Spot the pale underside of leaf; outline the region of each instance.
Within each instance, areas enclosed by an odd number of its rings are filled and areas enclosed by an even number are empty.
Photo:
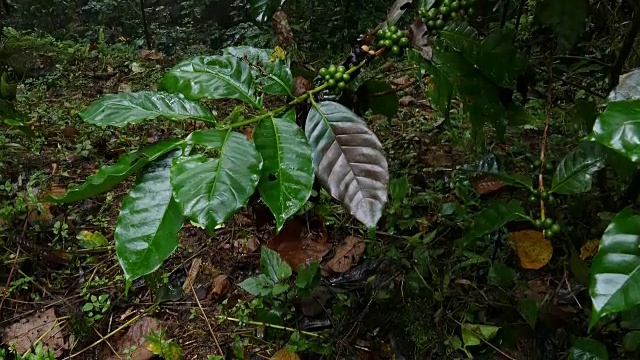
[[[172,198],[172,190],[169,178],[169,172],[172,160],[175,156],[179,155],[180,149],[163,159],[150,165],[146,172],[141,175],[134,186],[123,200],[114,235],[118,259],[128,280],[132,280],[150,273],[160,267],[164,260],[178,247],[178,238],[177,233],[182,226],[183,220],[180,210],[176,203]]]
[[[344,106],[331,102],[322,102],[313,106],[307,118],[305,131],[313,152],[313,160],[317,177],[323,187],[349,210],[351,214],[368,227],[374,227],[381,216],[388,197],[388,185],[389,179],[387,162],[384,156],[382,146],[373,132],[367,127],[365,122]]]

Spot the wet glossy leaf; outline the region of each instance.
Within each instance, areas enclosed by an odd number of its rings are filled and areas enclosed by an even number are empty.
[[[584,142],[577,147],[574,151],[566,155],[564,159],[559,164],[553,177],[552,186],[551,191],[562,194],[571,194],[587,192],[592,188],[593,174],[604,167],[606,158],[606,153],[603,147],[595,142]]]
[[[248,8],[251,15],[252,15],[256,22],[264,22],[270,20],[281,5],[284,4],[285,0],[249,0],[248,3]]]
[[[588,13],[588,8],[589,4],[587,0],[566,0],[562,1],[550,0],[543,0],[536,3],[536,18],[539,22],[552,28],[558,37],[558,51],[566,51],[570,50],[580,37],[585,29]]]
[[[522,219],[525,217],[525,212],[518,200],[512,200],[508,202],[500,200],[490,204],[479,213],[477,214],[472,228],[467,234],[464,239],[467,242],[497,230],[509,222]]]
[[[314,171],[311,150],[304,133],[295,122],[295,111],[289,111],[280,118],[272,118],[263,119],[256,127],[253,134],[254,144],[264,160],[261,177],[258,188],[265,203],[276,217],[277,231],[281,230],[287,218],[293,215],[303,206],[310,196],[314,178]]]
[[[76,236],[81,246],[86,249],[91,249],[108,246],[109,244],[105,237],[100,232],[96,231],[94,232],[83,230]]]
[[[634,215],[632,209],[628,208],[616,215],[605,231],[602,237],[599,250],[593,260],[591,270],[590,293],[593,304],[593,308],[589,325],[593,326],[601,317],[626,310],[640,303],[640,289],[637,285],[640,281],[640,216]]]
[[[289,62],[278,58],[273,61],[270,58],[273,50],[255,48],[247,46],[240,46],[238,47],[230,47],[223,50],[224,54],[234,56],[248,63],[251,69],[255,82],[260,83],[260,89],[265,93],[275,95],[292,95],[293,87],[293,77],[289,66]]]
[[[183,225],[183,219],[180,209],[172,197],[172,189],[170,181],[170,170],[173,159],[180,154],[181,150],[176,150],[165,158],[151,164],[145,172],[139,176],[135,184],[123,200],[118,218],[114,235],[117,257],[127,279],[132,280],[150,273],[158,269],[169,256],[178,246],[178,237],[177,233]]]
[[[220,99],[228,98],[240,100],[250,104],[256,108],[261,108],[262,100],[256,94],[256,86],[249,64],[233,56],[227,55],[225,56],[198,56],[181,62],[171,69],[163,78],[162,85],[168,93],[182,93],[187,99],[196,100],[203,98]]]
[[[261,247],[261,259],[260,257],[261,270],[263,274],[268,276],[271,280],[277,283],[281,281],[286,280],[292,275],[292,269],[286,262],[282,260],[280,256],[277,252],[270,249],[265,246]]]
[[[191,118],[209,122],[215,122],[215,117],[213,113],[199,103],[187,99],[181,94],[173,94],[145,91],[134,93],[130,92],[106,95],[94,102],[87,108],[79,113],[84,122],[101,126],[122,126],[141,123],[145,121],[162,117],[172,120],[181,120]]]
[[[621,75],[619,81],[618,85],[611,92],[608,97],[608,101],[613,102],[613,101],[634,100],[640,100],[640,69],[636,69],[628,73]]]
[[[603,344],[598,341],[592,339],[586,338],[580,338],[576,340],[574,345],[570,350],[568,360],[609,360],[608,354],[606,348]]]
[[[593,136],[596,141],[620,153],[635,162],[640,161],[640,100],[630,100],[609,103],[606,109],[596,120],[593,130]]]
[[[375,227],[387,202],[389,177],[387,162],[380,142],[364,121],[343,105],[328,101],[316,104],[312,107],[307,118],[305,131],[312,149],[313,160],[317,178],[324,188],[347,208],[354,217],[370,228]]]
[[[246,203],[255,190],[259,180],[262,166],[262,159],[252,142],[242,135],[235,132],[219,130],[204,130],[194,132],[186,139],[190,144],[204,147],[216,156],[211,158],[198,154],[174,159],[171,171],[171,181],[174,193],[174,197],[186,217],[202,225],[209,231],[213,231],[215,227],[225,221]]]
[[[389,119],[393,117],[397,113],[399,106],[399,100],[397,94],[387,82],[375,80],[368,80],[358,87],[356,92],[360,108],[361,113],[366,112],[369,108],[375,114],[385,115]]]
[[[89,176],[82,185],[70,189],[61,197],[49,196],[44,200],[56,203],[72,202],[86,199],[103,193],[111,189],[131,175],[140,170],[151,162],[181,145],[183,141],[178,139],[167,139],[142,149],[137,150],[125,155],[121,156],[115,164],[102,167],[96,174]]]

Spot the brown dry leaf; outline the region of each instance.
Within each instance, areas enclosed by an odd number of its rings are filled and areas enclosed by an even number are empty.
[[[240,254],[250,254],[256,251],[260,247],[260,243],[256,235],[251,235],[245,239],[238,239],[234,241],[234,246]]]
[[[415,103],[416,99],[409,95],[406,95],[399,99],[399,104],[402,106],[407,106],[413,103]]]
[[[15,323],[6,328],[2,334],[2,338],[5,344],[14,343],[17,351],[22,354],[28,350],[37,340],[41,341],[46,351],[49,349],[54,350],[56,358],[62,356],[63,352],[67,347],[61,334],[61,330],[56,321],[57,319],[54,308],[50,308],[43,312],[34,314]]]
[[[333,257],[325,264],[324,268],[335,273],[342,273],[347,271],[358,263],[365,249],[365,243],[361,238],[353,236],[348,236],[337,248]]]
[[[425,164],[430,167],[451,167],[454,162],[452,157],[448,154],[440,153],[434,154],[429,154],[423,157],[422,159]]]
[[[394,79],[391,80],[391,83],[398,86],[406,86],[406,84],[413,80],[408,76],[402,76],[402,77]]]
[[[118,87],[118,93],[131,92],[132,90],[129,84],[124,83],[120,83]]]
[[[282,349],[278,351],[269,359],[272,360],[300,360],[299,356],[295,353],[293,353],[286,349]]]
[[[593,239],[588,241],[581,247],[580,252],[580,259],[585,260],[595,256],[599,249],[599,240],[597,239]]]
[[[293,33],[289,24],[287,14],[282,10],[278,10],[273,17],[274,28],[276,35],[277,40],[277,44],[287,47],[293,45],[295,41]]]
[[[472,180],[472,184],[474,188],[480,195],[484,195],[492,193],[501,189],[506,185],[504,183],[492,177],[488,176],[480,176]]]
[[[142,49],[140,52],[140,57],[141,59],[150,60],[161,60],[165,57],[163,53],[156,50],[152,50]]]
[[[231,290],[231,284],[227,275],[219,275],[214,278],[211,288],[207,297],[210,301],[217,301],[225,295]]]
[[[332,245],[326,243],[327,234],[324,225],[321,221],[313,221],[309,223],[308,227],[311,231],[307,231],[307,227],[302,225],[299,219],[293,219],[281,230],[282,231],[267,242],[267,247],[279,253],[282,258],[295,270],[297,269],[300,264],[308,264],[315,261],[320,261],[323,256],[327,254]]]
[[[63,137],[66,139],[71,139],[75,138],[78,133],[78,131],[74,126],[70,125],[67,125],[63,128],[62,133]]]
[[[254,129],[252,128],[247,128],[243,131],[244,135],[249,139],[247,140],[252,140],[253,133]]]
[[[191,292],[191,288],[195,282],[197,276],[199,272],[202,261],[200,258],[194,258],[193,260],[186,279],[183,285],[183,292],[186,293],[190,294]]]
[[[120,356],[113,355],[107,359],[112,360],[125,358],[133,360],[149,360],[154,358],[156,354],[154,354],[146,348],[147,340],[143,337],[150,334],[152,329],[156,332],[160,332],[161,324],[158,320],[150,317],[143,317],[133,324],[129,329],[125,335],[121,337],[115,345],[116,350]],[[137,347],[136,348],[129,358],[124,352],[133,346]]]
[[[514,246],[522,267],[526,269],[539,269],[549,262],[553,253],[553,247],[550,241],[544,238],[542,232],[534,230],[524,230],[522,231],[514,232],[509,235],[509,239]]]
[[[293,94],[296,98],[297,97],[302,95],[313,88],[313,83],[307,79],[301,76],[297,76],[294,78],[293,85]]]

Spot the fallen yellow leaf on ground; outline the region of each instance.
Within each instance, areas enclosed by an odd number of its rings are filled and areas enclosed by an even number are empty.
[[[286,349],[281,349],[273,355],[270,359],[271,360],[300,360],[299,356],[297,354],[293,353]]]
[[[593,239],[588,241],[581,247],[580,257],[583,261],[594,256],[597,252],[599,248],[599,240],[597,239]]]
[[[553,248],[551,242],[543,237],[542,232],[534,230],[524,230],[522,231],[514,232],[509,235],[509,239],[514,247],[522,267],[526,269],[539,269],[549,262],[553,253]]]

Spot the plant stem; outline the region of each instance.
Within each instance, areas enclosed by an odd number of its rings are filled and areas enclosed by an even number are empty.
[[[292,107],[310,98],[315,94],[324,90],[329,86],[325,82],[325,84],[306,92],[288,103],[274,110],[269,111],[257,116],[250,119],[245,120],[233,123],[226,126],[220,127],[223,129],[235,128],[251,124],[273,116],[287,110]],[[344,74],[350,74],[356,71],[366,64],[366,59],[359,64],[348,69]]]
[[[221,315],[218,315],[217,318],[219,319],[226,320],[239,323],[244,323],[257,326],[263,326],[272,328],[282,330],[293,332],[298,331],[302,334],[315,337],[319,337],[319,334],[288,327],[267,323],[252,321],[246,321],[246,322],[236,318],[233,318]]]
[[[636,7],[632,21],[631,27],[611,70],[609,81],[610,91],[617,86],[625,63],[630,54],[633,49],[633,46],[640,31],[640,7]]]
[[[145,0],[140,0],[139,2],[141,14],[141,19],[145,36],[146,45],[149,50],[152,46],[150,33],[148,27],[145,10]]]

